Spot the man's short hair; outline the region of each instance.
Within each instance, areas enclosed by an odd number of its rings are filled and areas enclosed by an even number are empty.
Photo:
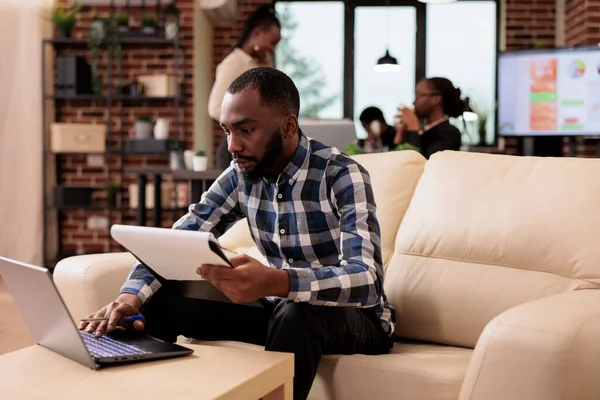
[[[228,89],[228,93],[236,94],[249,89],[256,89],[259,93],[261,104],[273,108],[279,115],[285,116],[292,114],[299,116],[300,102],[299,93],[297,88],[291,78],[284,73],[274,68],[268,67],[257,67],[249,70],[243,73],[232,82]]]
[[[360,121],[368,124],[374,121],[386,122],[383,113],[379,108],[372,106],[365,109],[364,109],[359,118]]]

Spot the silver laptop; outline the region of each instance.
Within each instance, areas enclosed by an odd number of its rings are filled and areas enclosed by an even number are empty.
[[[77,328],[63,300],[54,283],[49,270],[6,258],[0,256],[0,275],[12,296],[34,340],[40,345],[90,368],[97,369],[103,366],[114,365],[147,360],[184,356],[193,353],[191,349],[158,339],[146,334],[122,330],[97,338],[93,335]]]
[[[299,122],[299,126],[304,134],[308,137],[312,138],[326,145],[335,147],[341,152],[345,151],[346,147],[357,139],[355,127],[354,123],[350,120],[325,120],[301,119]]]

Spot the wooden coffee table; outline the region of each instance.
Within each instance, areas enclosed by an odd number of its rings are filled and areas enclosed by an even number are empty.
[[[272,400],[291,400],[293,380],[293,354],[213,346],[184,345],[195,350],[192,355],[173,359],[150,361],[93,370],[40,346],[34,346],[0,356],[0,399],[43,398],[103,399],[112,398],[169,399],[215,399],[256,400],[261,398]]]

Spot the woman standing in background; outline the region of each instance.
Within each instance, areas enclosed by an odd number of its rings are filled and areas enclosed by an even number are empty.
[[[219,123],[221,108],[221,104],[228,87],[239,75],[252,68],[271,65],[276,46],[281,38],[281,25],[276,15],[273,3],[257,7],[245,22],[241,35],[234,49],[216,68],[216,78],[209,97],[208,110],[209,116]],[[221,142],[217,151],[216,164],[217,169],[225,170],[231,162],[231,156],[227,149],[227,141],[225,136]]]

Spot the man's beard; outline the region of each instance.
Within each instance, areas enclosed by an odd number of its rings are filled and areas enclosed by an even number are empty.
[[[239,159],[244,160],[255,161],[255,166],[251,171],[247,171],[240,168],[240,171],[244,179],[252,183],[256,183],[266,177],[270,177],[273,168],[281,155],[283,151],[283,138],[280,130],[279,129],[272,133],[271,138],[267,144],[264,156],[258,161],[253,157],[246,157],[233,155],[234,160]]]

